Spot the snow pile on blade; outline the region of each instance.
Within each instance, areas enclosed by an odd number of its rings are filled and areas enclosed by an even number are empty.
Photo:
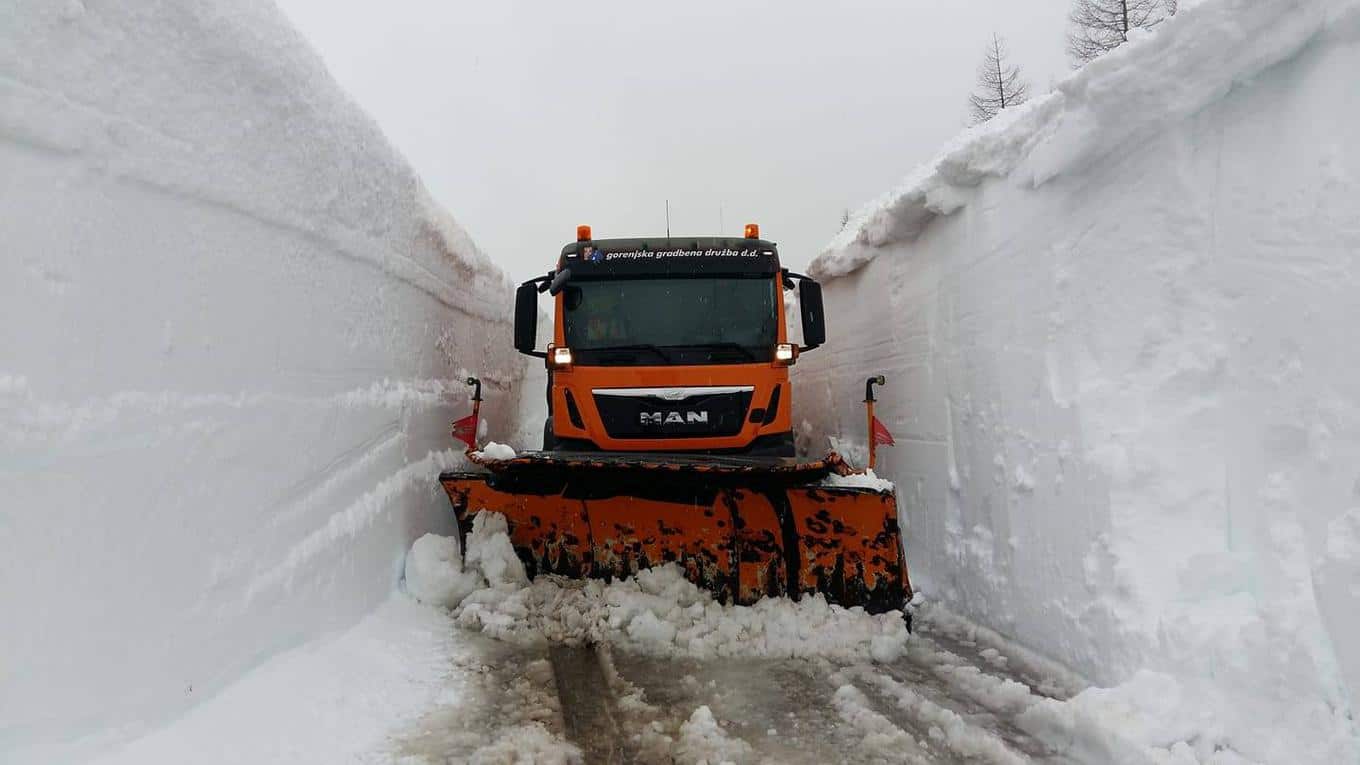
[[[821,485],[837,488],[863,488],[883,492],[891,492],[896,487],[892,481],[880,477],[871,469],[866,469],[864,473],[852,473],[848,475],[842,475],[835,473],[828,474]]]
[[[465,566],[448,550],[457,540],[426,537],[413,546],[407,562],[407,592],[424,602],[454,609],[456,620],[462,626],[507,640],[567,642],[604,641],[649,654],[698,656],[823,657],[832,659],[889,662],[903,654],[909,635],[900,612],[871,615],[859,608],[843,609],[818,595],[795,601],[775,597],[747,607],[720,604],[708,593],[687,580],[678,566],[670,565],[642,571],[635,577],[606,584],[597,580],[578,581],[543,575],[528,584],[522,564],[510,546],[505,517],[495,513],[479,513],[468,536]],[[464,595],[469,576],[481,585]]]
[[[517,454],[514,448],[507,445],[491,441],[481,450],[474,453],[474,456],[480,459],[497,460],[507,460],[515,458]]]

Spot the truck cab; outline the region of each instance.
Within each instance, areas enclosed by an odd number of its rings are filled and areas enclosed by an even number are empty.
[[[691,237],[593,239],[589,226],[578,227],[577,240],[564,247],[554,271],[520,285],[516,301],[514,341],[518,351],[545,359],[549,378],[544,450],[724,454],[776,457],[794,457],[789,367],[825,338],[820,286],[815,281],[781,268],[776,245],[759,237],[758,227],[748,223],[743,238]],[[537,348],[538,295],[544,291],[552,295],[553,334],[544,351]],[[791,342],[785,320],[785,290],[798,288],[803,346]]]

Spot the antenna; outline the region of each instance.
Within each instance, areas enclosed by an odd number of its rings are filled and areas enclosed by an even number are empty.
[[[720,203],[719,208],[719,228],[718,230],[720,235],[725,231],[724,216],[723,211],[723,207]]]
[[[665,200],[666,218],[666,235],[668,239],[670,236],[670,224],[669,205],[669,201],[668,199]]]

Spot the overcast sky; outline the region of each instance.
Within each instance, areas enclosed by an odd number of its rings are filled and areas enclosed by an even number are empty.
[[[764,236],[779,243],[784,263],[800,269],[836,234],[843,209],[857,208],[895,185],[965,125],[969,93],[990,34],[1000,32],[1037,94],[1067,72],[1063,39],[1068,0],[839,0],[835,2],[737,0],[524,2],[278,0],[281,6],[321,53],[336,78],[377,121],[419,172],[433,195],[517,280],[548,271],[578,223],[591,223],[596,237],[663,235],[666,199],[670,199],[671,231],[678,235],[740,234],[744,222],[760,222]]]

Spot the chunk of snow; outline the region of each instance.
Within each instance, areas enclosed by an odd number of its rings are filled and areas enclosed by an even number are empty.
[[[470,593],[484,585],[484,581],[478,573],[463,570],[462,559],[457,538],[426,534],[415,541],[406,557],[404,579],[406,591],[420,602],[445,608],[451,608],[459,604]]]
[[[498,443],[493,441],[486,444],[479,454],[482,458],[493,460],[506,460],[513,459],[516,455],[516,451],[510,446]]]
[[[472,528],[467,536],[468,548],[466,556],[461,555],[457,538],[427,534],[415,541],[406,557],[405,574],[406,591],[421,602],[446,608],[456,607],[476,590],[513,591],[529,584],[523,564],[516,555],[508,535],[508,523],[501,513],[483,512],[474,516]]]
[[[673,624],[663,621],[650,611],[644,611],[629,622],[626,628],[627,635],[633,640],[645,644],[668,647],[673,643],[678,631],[677,627]]]
[[[687,721],[681,724],[675,753],[677,761],[683,763],[718,765],[729,763],[736,765],[747,762],[752,754],[751,746],[741,739],[728,736],[717,722],[708,706],[704,705],[697,708]]]
[[[516,555],[509,537],[508,524],[503,514],[491,512],[480,512],[474,517],[472,527],[467,537],[468,549],[465,559],[467,566],[479,570],[489,586],[498,589],[521,587],[529,583],[523,564]]]

